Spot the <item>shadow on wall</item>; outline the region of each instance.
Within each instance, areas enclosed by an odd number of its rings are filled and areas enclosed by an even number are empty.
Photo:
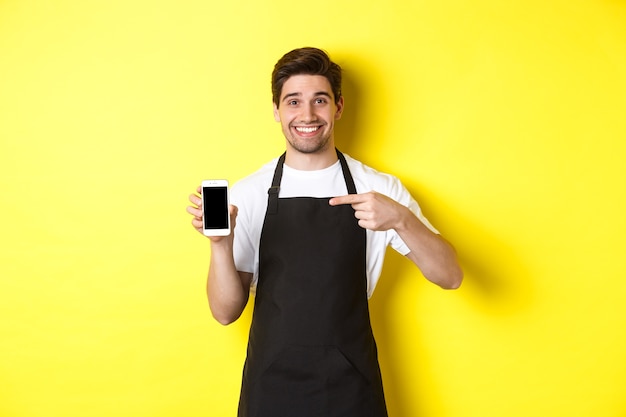
[[[532,300],[531,279],[524,279],[528,274],[520,257],[511,247],[470,219],[463,218],[460,211],[445,207],[446,218],[437,216],[429,206],[442,207],[442,203],[421,198],[415,187],[410,186],[405,185],[420,204],[426,216],[455,247],[465,275],[464,283],[458,291],[469,310],[492,317],[507,317],[525,311]],[[397,354],[399,344],[403,344],[401,351],[406,352],[427,352],[428,339],[421,326],[424,320],[437,320],[437,317],[397,317],[388,306],[397,298],[398,291],[420,288],[413,280],[426,280],[408,259],[389,248],[386,257],[382,275],[371,303],[371,315],[378,346],[381,365],[384,369],[385,389],[390,415],[427,415],[427,411],[419,409],[421,397],[430,404],[439,403],[443,405],[444,399],[430,386],[420,386],[416,381],[407,386],[406,372],[418,372],[421,376],[412,381],[434,380],[439,370],[431,368],[427,356],[412,356],[409,367],[406,359]],[[392,329],[401,329],[419,337],[405,337]],[[417,307],[425,294],[416,292],[414,298]],[[409,307],[405,311],[416,311]],[[462,339],[454,342],[463,344]],[[447,217],[454,220],[447,223]]]
[[[426,187],[417,185],[410,179],[402,179],[405,185],[420,205],[427,218],[435,225],[442,235],[451,241],[457,251],[459,261],[465,274],[465,280],[461,289],[478,309],[487,314],[499,316],[512,315],[524,310],[531,303],[533,295],[532,280],[521,253],[517,253],[514,247],[503,238],[498,236],[487,227],[464,215],[461,207],[452,207],[440,200],[435,200],[436,192],[427,192]],[[445,212],[445,217],[438,215],[439,210]],[[431,196],[426,200],[422,195]]]
[[[352,156],[358,153],[358,149],[359,145],[358,140],[358,130],[359,122],[357,108],[361,98],[361,92],[357,83],[352,77],[348,77],[344,73],[342,87],[344,98],[344,111],[340,120],[335,125],[335,142],[336,146],[339,150]]]
[[[343,55],[337,61],[342,67],[343,72],[342,83],[342,93],[344,97],[344,109],[341,119],[335,125],[335,144],[339,150],[369,165],[376,165],[367,160],[366,153],[362,151],[368,147],[368,137],[366,129],[373,122],[366,115],[375,112],[377,118],[376,123],[386,124],[381,115],[390,114],[381,106],[385,106],[388,100],[374,100],[372,91],[362,87],[368,84],[367,80],[378,77],[371,65],[363,61],[361,57]]]

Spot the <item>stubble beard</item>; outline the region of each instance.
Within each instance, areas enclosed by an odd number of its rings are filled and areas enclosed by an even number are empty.
[[[284,132],[284,134],[291,147],[297,151],[304,154],[311,154],[320,153],[328,148],[331,139],[331,135],[327,133],[322,134],[322,136],[305,139],[298,137],[290,131]]]

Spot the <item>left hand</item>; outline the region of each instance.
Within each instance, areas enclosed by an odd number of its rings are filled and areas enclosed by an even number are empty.
[[[331,206],[350,204],[355,211],[355,216],[358,220],[359,226],[366,229],[377,231],[384,231],[396,228],[400,221],[404,212],[408,211],[408,209],[385,195],[372,191],[371,192],[360,194],[351,194],[343,196],[331,198],[329,202]]]

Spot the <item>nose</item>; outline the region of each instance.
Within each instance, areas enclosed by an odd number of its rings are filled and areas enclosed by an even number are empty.
[[[309,104],[306,104],[302,107],[301,120],[304,123],[310,123],[316,121],[317,118],[315,114],[313,106]]]

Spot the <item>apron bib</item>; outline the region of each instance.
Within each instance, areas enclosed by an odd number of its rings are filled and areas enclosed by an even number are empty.
[[[350,205],[330,207],[328,198],[278,198],[285,154],[278,161],[268,199],[268,207],[261,235],[259,275],[239,406],[239,417],[387,417],[375,342],[371,329],[367,297],[366,256],[366,231],[360,227]],[[355,185],[343,155],[337,151],[349,194],[356,193]]]

